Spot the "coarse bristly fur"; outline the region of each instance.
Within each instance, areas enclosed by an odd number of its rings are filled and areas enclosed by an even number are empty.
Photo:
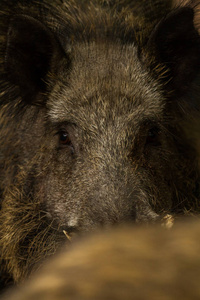
[[[1,1],[0,22],[0,139],[1,143],[0,156],[0,182],[1,196],[0,235],[0,257],[5,275],[17,282],[24,280],[41,262],[47,256],[54,253],[62,243],[69,242],[63,233],[63,229],[69,235],[87,232],[99,227],[104,227],[123,222],[148,223],[157,221],[167,214],[178,216],[187,213],[199,213],[199,172],[196,136],[191,140],[184,127],[190,118],[192,125],[199,114],[199,97],[200,37],[193,23],[194,13],[198,6],[195,2],[183,7],[172,9],[171,1],[128,1],[123,0],[109,1],[30,1],[10,1]]]

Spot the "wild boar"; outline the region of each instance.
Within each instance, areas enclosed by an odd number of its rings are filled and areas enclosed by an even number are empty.
[[[183,125],[188,116],[192,119],[199,111],[200,37],[193,23],[194,11],[193,5],[177,8],[171,8],[171,1],[108,1],[45,1],[1,1],[0,24],[0,66],[1,70],[0,87],[0,179],[1,201],[0,230],[0,252],[2,273],[8,274],[16,282],[22,281],[48,256],[54,253],[70,237],[75,234],[82,234],[119,223],[131,222],[138,223],[155,223],[168,214],[178,216],[188,212],[199,213],[199,170],[197,149],[186,133]]]

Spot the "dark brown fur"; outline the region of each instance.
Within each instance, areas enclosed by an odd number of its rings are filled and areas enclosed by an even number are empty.
[[[190,212],[199,213],[199,179],[198,158],[196,143],[192,142],[184,127],[188,120],[199,114],[199,96],[200,38],[193,24],[194,11],[192,6],[178,9],[171,9],[171,1],[151,1],[146,7],[146,1],[57,1],[53,5],[48,1],[32,1],[28,4],[22,1],[2,1],[0,28],[0,57],[1,83],[0,98],[1,107],[0,114],[0,172],[1,204],[0,227],[0,254],[4,270],[17,282],[24,280],[46,256],[55,253],[58,247],[66,241],[63,230],[70,234],[89,232],[97,228],[125,222],[147,223],[157,221],[166,214],[181,215]]]

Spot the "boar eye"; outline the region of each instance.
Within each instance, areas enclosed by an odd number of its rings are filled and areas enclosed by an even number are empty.
[[[59,133],[58,131],[59,137],[59,143],[63,145],[70,146],[72,146],[73,148],[71,140],[68,133],[65,131],[60,131]]]
[[[156,126],[152,127],[151,129],[149,129],[146,140],[146,145],[151,145],[156,146],[160,145],[160,141],[159,136],[160,138],[159,134],[160,136],[160,129]]]

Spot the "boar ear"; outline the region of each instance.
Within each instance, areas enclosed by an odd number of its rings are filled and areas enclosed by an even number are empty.
[[[180,8],[169,14],[165,19],[161,21],[155,29],[150,38],[148,45],[150,49],[154,49],[155,53],[156,61],[167,66],[169,72],[168,74],[170,78],[169,85],[170,83],[170,89],[174,89],[177,93],[181,94],[185,92],[195,79],[200,71],[200,38],[198,33],[194,27],[193,21],[194,15],[193,9],[187,7],[183,7],[185,8]]]
[[[7,36],[7,40],[5,60],[5,67],[10,81],[14,84],[19,87],[22,99],[28,103],[34,104],[36,97],[39,92],[45,92],[47,87],[45,81],[48,71],[54,72],[54,69],[59,59],[63,56],[63,52],[58,42],[51,31],[40,22],[32,17],[24,15],[17,15],[11,20]]]

